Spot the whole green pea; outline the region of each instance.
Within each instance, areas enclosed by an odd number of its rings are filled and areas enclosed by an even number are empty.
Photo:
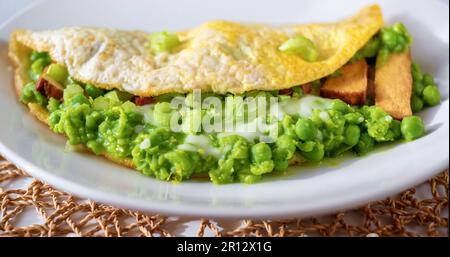
[[[37,60],[41,58],[46,59],[47,59],[50,64],[51,60],[51,59],[47,52],[41,52],[33,51],[31,55],[30,56],[30,60],[31,62],[35,62]]]
[[[274,151],[273,155],[274,169],[276,171],[284,171],[288,168],[289,164],[288,158],[290,154],[286,149],[280,148],[276,148]]]
[[[37,80],[42,73],[44,69],[49,63],[47,59],[43,58],[39,58],[31,64],[30,71],[31,79],[36,80]]]
[[[335,99],[333,100],[332,100],[328,107],[328,109],[334,110],[338,111],[342,113],[346,113],[350,111],[350,108],[348,104],[343,101],[339,99]]]
[[[429,74],[424,74],[423,77],[423,82],[426,86],[431,85],[435,85],[435,82],[433,76]]]
[[[422,96],[424,88],[425,88],[424,84],[420,81],[414,81],[413,86],[413,93],[418,96]]]
[[[86,84],[85,89],[86,93],[94,99],[100,96],[105,94],[105,90],[95,87],[94,86],[90,84]]]
[[[389,29],[384,29],[382,35],[382,39],[383,43],[389,47],[390,48],[394,48],[397,44],[397,36],[395,32]]]
[[[417,116],[410,116],[403,119],[401,125],[401,131],[403,136],[407,141],[411,141],[416,139],[419,138],[425,134],[425,129],[424,124],[421,118]]]
[[[412,76],[414,81],[417,82],[422,82],[423,78],[423,76],[421,72],[419,71],[412,70]]]
[[[361,133],[360,128],[356,125],[350,125],[346,127],[344,134],[345,135],[344,142],[348,145],[353,146],[357,144],[360,138]]]
[[[411,108],[414,113],[421,111],[423,109],[424,103],[422,99],[416,95],[413,95],[411,99]]]
[[[412,71],[415,73],[423,74],[422,73],[422,71],[420,65],[417,63],[413,62],[411,66]]]
[[[265,161],[268,161],[272,159],[272,152],[270,147],[265,143],[261,142],[252,146],[251,150],[252,154],[252,158],[255,163],[261,163]]]
[[[302,156],[303,156],[307,159],[313,161],[317,161],[315,162],[321,161],[324,157],[325,153],[324,149],[324,145],[320,143],[317,143],[312,151],[308,152],[301,152]]]
[[[307,119],[299,119],[296,124],[295,131],[300,140],[306,141],[310,141],[314,140],[317,136],[318,130],[311,120]]]
[[[369,134],[365,132],[360,137],[360,139],[356,146],[355,145],[354,151],[360,156],[366,155],[368,153],[373,150],[375,145],[375,141]]]
[[[393,120],[390,125],[389,132],[392,133],[394,140],[400,139],[402,137],[401,128],[401,122],[397,120]]]
[[[439,89],[435,86],[427,86],[423,91],[423,98],[426,104],[430,106],[435,106],[439,104],[441,100],[441,95]]]
[[[299,142],[297,146],[301,151],[305,152],[309,152],[313,150],[316,144],[314,141],[310,141],[302,143]]]
[[[278,138],[277,139],[275,144],[277,148],[283,149],[286,150],[287,155],[287,159],[290,159],[293,155],[295,153],[296,147],[296,143],[295,139],[288,135],[283,135]]]

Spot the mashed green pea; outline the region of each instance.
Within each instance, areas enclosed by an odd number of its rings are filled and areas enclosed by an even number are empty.
[[[363,133],[360,137],[360,139],[354,150],[359,156],[361,156],[365,155],[374,149],[375,145],[375,140],[367,133]]]
[[[368,43],[353,56],[351,60],[354,63],[361,60],[365,58],[371,58],[375,57],[378,53],[380,46],[381,42],[379,36],[374,36],[376,37],[371,38]]]
[[[221,184],[234,182],[239,175],[240,174],[249,174],[251,165],[250,158],[250,144],[247,139],[237,135],[221,137],[218,141],[220,149],[223,154],[223,156],[218,162],[217,168],[213,169],[208,173],[212,182],[216,184]]]
[[[275,143],[275,147],[273,152],[274,170],[279,171],[284,171],[288,168],[289,164],[289,160],[291,160],[295,154],[297,141],[294,138],[290,136],[285,134],[277,138],[276,142]]]
[[[51,113],[59,109],[61,103],[57,100],[53,98],[50,98],[47,105],[47,110]]]
[[[47,99],[41,93],[37,91],[34,82],[31,82],[24,86],[24,87],[21,91],[20,100],[24,103],[26,104],[31,103],[36,103],[42,106],[46,106],[47,102]]]
[[[212,155],[209,151],[191,151],[187,148],[181,147],[187,135],[183,133],[175,133],[169,129],[171,116],[175,110],[171,108],[169,101],[176,95],[160,96],[161,101],[151,106],[154,123],[146,123],[140,108],[128,100],[133,96],[117,90],[106,92],[91,85],[85,85],[72,81],[65,87],[62,102],[52,98],[48,100],[35,89],[34,83],[28,84],[23,90],[21,96],[22,101],[39,103],[49,110],[49,123],[52,130],[66,135],[70,144],[76,145],[82,144],[97,154],[107,153],[117,159],[130,158],[136,168],[144,174],[162,180],[179,182],[189,179],[196,174],[207,174],[214,184],[223,184],[237,182],[250,184],[260,181],[265,174],[286,170],[295,155],[302,155],[303,159],[312,162],[319,162],[326,157],[333,157],[350,150],[360,155],[364,155],[373,149],[378,142],[392,141],[403,137],[410,141],[421,136],[420,127],[416,120],[399,122],[395,120],[379,107],[367,106],[359,108],[353,107],[340,100],[330,100],[327,105],[315,108],[309,112],[284,114],[282,120],[275,120],[279,125],[279,134],[273,143],[260,142],[237,135],[227,135],[213,134],[207,136],[211,141],[209,147],[215,148]],[[255,91],[243,95],[248,97],[261,96],[267,99],[272,96],[278,96],[277,92],[263,92]],[[238,113],[243,113],[245,117],[248,110],[237,103],[233,107],[233,113],[236,119]],[[62,76],[57,70],[62,67],[53,66],[54,79],[63,80],[66,76]],[[200,113],[200,117],[215,111],[205,107]],[[285,102],[291,101],[292,96],[282,96]],[[366,49],[366,55],[373,55],[373,49]],[[431,82],[431,78],[419,74],[422,79]],[[194,112],[188,112],[183,115],[189,115]],[[417,70],[421,67],[410,67]],[[433,95],[428,92],[422,95]],[[192,101],[192,93],[188,101]],[[297,94],[296,99],[303,94]]]
[[[308,119],[299,119],[297,122],[296,126],[296,130],[295,130],[298,137],[300,139],[304,141],[310,141],[316,139],[318,132],[318,130],[312,121]]]
[[[198,153],[193,152],[187,153],[186,152],[177,150],[176,147],[181,142],[182,138],[181,136],[171,132],[165,128],[148,128],[145,131],[138,135],[134,141],[134,146],[131,153],[133,161],[137,169],[147,176],[152,176],[161,180],[171,180],[180,181],[188,178],[193,174],[195,166],[201,163],[199,160],[201,159]],[[198,163],[190,163],[195,161]]]
[[[51,59],[47,52],[41,52],[33,51],[31,55],[30,56],[30,62],[31,64],[28,73],[29,76],[32,81],[37,81],[40,76],[46,67],[51,63]]]
[[[361,108],[361,112],[364,116],[365,120],[365,126],[367,130],[369,136],[376,140],[378,142],[382,142],[393,141],[396,139],[395,134],[392,130],[391,124],[394,119],[389,115],[381,108],[376,106],[365,106]]]
[[[417,116],[412,116],[404,118],[401,124],[401,132],[403,136],[407,141],[411,141],[421,137],[425,134],[425,127],[421,118]]]
[[[317,162],[321,161],[324,157],[325,156],[325,152],[324,145],[320,143],[316,143],[311,151],[307,152],[301,152],[302,156],[309,160],[316,162]]]

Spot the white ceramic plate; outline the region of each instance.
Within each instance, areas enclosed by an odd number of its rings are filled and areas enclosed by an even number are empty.
[[[0,153],[34,176],[70,193],[105,203],[144,211],[180,215],[193,215],[217,217],[278,217],[315,215],[352,207],[396,193],[423,181],[448,167],[449,157],[449,103],[448,98],[449,76],[449,7],[439,1],[380,1],[388,22],[403,21],[415,37],[413,48],[414,57],[426,70],[435,74],[445,100],[440,106],[425,111],[420,115],[426,120],[428,135],[416,141],[384,147],[364,158],[346,158],[335,164],[318,167],[298,167],[292,169],[289,176],[266,179],[261,183],[249,186],[238,184],[215,186],[210,183],[190,181],[178,185],[157,181],[111,163],[99,157],[65,150],[65,140],[35,120],[17,100],[12,87],[12,77],[7,56],[7,43],[10,32],[18,28],[37,29],[51,29],[74,25],[83,25],[152,31],[184,29],[212,19],[224,19],[248,22],[263,22],[275,24],[338,20],[351,14],[372,1],[328,0],[315,1],[279,0],[275,1],[245,0],[210,1],[204,0],[178,1],[172,0],[133,1],[127,0],[79,0],[75,1],[38,1],[0,27]]]

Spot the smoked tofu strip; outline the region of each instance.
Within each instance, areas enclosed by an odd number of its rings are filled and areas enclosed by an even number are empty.
[[[392,54],[388,59],[386,63],[376,68],[375,75],[375,105],[381,107],[393,117],[399,120],[412,115],[411,105],[410,100],[411,102],[412,87],[413,81],[411,73],[411,56],[409,50],[408,52],[396,54]]]
[[[320,92],[321,96],[328,98],[335,98],[343,100],[349,104],[356,105],[361,105],[365,103],[367,94],[368,79],[367,78],[368,66],[365,60],[360,61],[355,63],[351,63],[344,66],[341,70],[342,75],[335,77],[329,77],[321,88]]]

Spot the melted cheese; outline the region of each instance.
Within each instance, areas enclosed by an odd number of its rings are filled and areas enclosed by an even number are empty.
[[[206,155],[211,155],[219,159],[221,155],[221,152],[216,148],[212,146],[212,143],[209,137],[205,135],[193,135],[189,134],[185,139],[184,143],[178,146],[178,149],[195,152],[201,152],[205,154]]]
[[[296,99],[291,99],[287,101],[279,103],[279,118],[281,118],[285,115],[298,115],[304,118],[308,118],[312,115],[312,111],[316,109],[324,110],[327,109],[329,104],[331,100],[315,96],[306,96]]]

